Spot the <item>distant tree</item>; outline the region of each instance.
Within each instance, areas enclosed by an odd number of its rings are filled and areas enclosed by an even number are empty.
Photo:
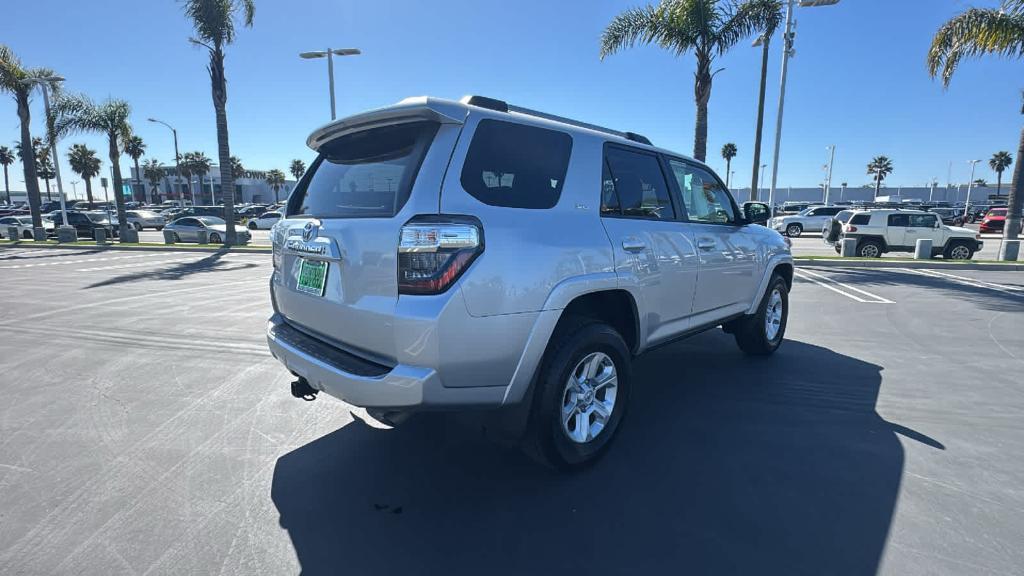
[[[232,170],[232,174],[234,178],[240,178],[244,177],[245,169],[243,164],[241,160],[236,156],[230,156],[230,163]]]
[[[880,189],[881,183],[885,178],[893,172],[893,165],[890,159],[885,156],[876,156],[867,166],[867,174],[875,176],[874,185],[874,196],[877,197]]]
[[[14,152],[9,148],[5,146],[0,146],[0,164],[3,168],[6,197],[6,201],[9,206],[12,203],[9,184],[9,166],[14,163],[15,159]]]
[[[165,172],[161,163],[157,159],[151,158],[142,164],[143,175],[145,179],[149,181],[151,188],[151,203],[157,203],[157,192],[159,185],[161,179],[165,177]]]
[[[1005,151],[1001,151],[996,153],[995,153],[989,161],[990,168],[997,173],[997,195],[1001,193],[1001,185],[1003,173],[1013,162],[1013,159],[1009,152]]]
[[[727,164],[726,173],[726,186],[730,188],[731,161],[738,153],[737,146],[733,143],[727,143],[722,147],[721,152],[722,157],[726,160]]]
[[[758,3],[757,9],[761,14],[760,40],[762,50],[757,119],[756,123],[750,200],[755,200],[760,184],[760,169],[764,114],[770,47],[772,37],[784,20],[783,5],[781,0],[763,0]]]
[[[291,174],[297,181],[302,177],[306,170],[306,166],[304,162],[300,159],[295,159],[291,162],[289,170]]]
[[[712,72],[715,57],[723,55],[741,40],[765,28],[765,14],[762,10],[763,0],[752,0],[738,5],[710,0],[663,0],[660,4],[628,9],[615,17],[603,32],[600,42],[600,59],[637,44],[654,44],[678,56],[692,51],[697,61],[694,85],[696,114],[693,157],[701,161],[706,160],[708,125],[708,104],[711,94],[713,78],[720,70]]]
[[[970,8],[942,25],[933,38],[927,59],[928,70],[932,78],[941,77],[944,86],[948,87],[959,64],[966,57],[975,57],[990,54],[1020,58],[1024,55],[1024,0],[1004,0],[999,8]],[[1024,162],[1017,161],[1008,198],[1008,209],[1004,233],[1005,239],[1016,239],[1021,228],[1020,217],[1024,203]],[[1024,129],[1022,129],[1017,152],[1018,159],[1024,157]]]
[[[93,197],[91,183],[91,179],[99,175],[100,171],[101,161],[96,155],[96,151],[88,148],[85,144],[73,144],[69,150],[67,156],[72,171],[82,178],[85,184],[86,188],[87,199],[89,203],[94,202]]]
[[[52,201],[50,181],[56,177],[55,168],[52,160],[50,157],[50,149],[44,146],[36,151],[36,161],[38,169],[38,176],[44,180],[47,198],[47,201]]]
[[[181,0],[185,15],[194,24],[195,36],[189,40],[196,45],[206,48],[209,53],[209,63],[207,68],[211,82],[211,91],[215,112],[218,146],[218,156],[221,169],[222,190],[234,191],[234,182],[231,172],[229,138],[226,112],[227,94],[227,84],[225,72],[225,47],[234,41],[236,20],[246,27],[252,27],[255,11],[255,0]],[[236,240],[234,213],[234,193],[224,194],[224,209],[223,216],[226,223],[225,244],[234,244]]]
[[[193,193],[193,204],[199,204],[202,200],[202,180],[209,172],[212,166],[212,160],[201,151],[183,152],[180,164],[182,173],[188,175],[189,189],[192,190],[191,181],[191,176],[196,176],[200,181],[200,194]]]
[[[136,187],[141,188],[141,183],[143,175],[140,169],[139,160],[145,153],[146,145],[142,139],[138,135],[133,135],[124,142],[124,152],[134,161],[135,175],[135,184],[139,186],[132,186],[134,200],[140,202],[145,201],[144,190],[137,190]]]
[[[278,193],[285,183],[285,173],[277,169],[268,170],[266,177],[266,181],[274,192],[275,202],[279,201]]]
[[[975,188],[976,187],[988,187],[988,182],[984,179],[979,179],[981,178],[974,180],[973,184]]]
[[[55,134],[60,135],[77,132],[89,132],[102,134],[107,138],[109,159],[112,170],[113,186],[121,239],[126,237],[130,228],[125,211],[125,203],[120,165],[120,155],[128,138],[133,134],[129,120],[131,109],[129,104],[124,100],[110,99],[98,104],[83,95],[62,95],[57,100],[56,111]]]

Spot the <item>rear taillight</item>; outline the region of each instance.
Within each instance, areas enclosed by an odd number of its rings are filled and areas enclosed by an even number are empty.
[[[398,252],[398,290],[400,294],[438,294],[447,290],[483,250],[480,227],[474,224],[454,222],[413,222],[402,227]]]
[[[852,232],[856,232],[858,229],[854,226],[849,224],[845,226],[845,232],[849,233]]]

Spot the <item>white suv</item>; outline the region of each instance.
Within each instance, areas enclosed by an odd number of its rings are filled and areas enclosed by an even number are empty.
[[[769,227],[789,237],[798,237],[805,231],[812,231],[817,232],[822,230],[829,220],[841,212],[850,208],[843,206],[812,206],[801,211],[797,214],[772,218],[768,223]]]
[[[941,255],[946,259],[964,260],[971,259],[975,253],[983,248],[983,243],[974,231],[964,228],[943,225],[938,215],[930,212],[891,209],[855,211],[845,225],[833,224],[830,232],[826,227],[825,240],[829,243],[834,243],[837,253],[841,252],[842,238],[857,238],[856,255],[860,257],[878,257],[887,252],[914,252],[917,239],[932,239],[932,257]]]

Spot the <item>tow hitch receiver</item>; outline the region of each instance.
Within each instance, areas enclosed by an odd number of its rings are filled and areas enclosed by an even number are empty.
[[[294,397],[309,401],[314,401],[319,391],[312,387],[305,378],[299,377],[298,380],[291,383],[291,393]]]

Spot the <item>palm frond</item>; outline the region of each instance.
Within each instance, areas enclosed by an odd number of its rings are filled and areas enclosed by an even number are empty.
[[[761,33],[770,37],[782,23],[784,17],[782,4],[780,0],[748,0],[731,9],[727,18],[723,23],[719,31],[716,45],[718,53],[722,55],[745,38]]]
[[[627,48],[634,47],[637,43],[648,44],[665,35],[669,22],[659,10],[652,6],[629,9],[617,15],[602,33],[599,54],[601,59]]]
[[[932,77],[940,76],[944,85],[948,86],[961,60],[966,57],[975,57],[986,54],[994,54],[1013,57],[1024,56],[1024,11],[1015,11],[1007,12],[991,9],[970,9],[945,23],[935,34],[927,58],[928,70]]]

